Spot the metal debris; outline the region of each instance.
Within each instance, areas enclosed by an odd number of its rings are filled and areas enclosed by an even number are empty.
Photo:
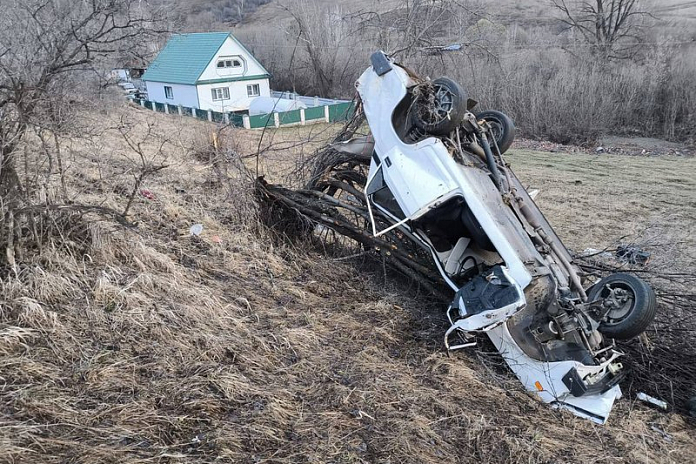
[[[617,248],[616,254],[616,258],[620,261],[625,262],[629,264],[640,265],[645,265],[650,259],[651,253],[643,250],[639,247],[635,245],[622,245]]]
[[[659,408],[666,411],[668,408],[668,404],[664,401],[653,397],[642,392],[637,393],[637,399],[646,403],[650,404]]]

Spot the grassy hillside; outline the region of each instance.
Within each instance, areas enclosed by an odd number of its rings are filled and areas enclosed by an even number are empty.
[[[41,463],[335,462],[442,463],[466,460],[484,463],[599,462],[692,462],[696,452],[696,433],[682,416],[653,411],[630,398],[620,400],[608,425],[602,427],[540,404],[523,391],[495,353],[485,346],[448,356],[442,349],[442,335],[447,326],[442,307],[417,294],[419,290],[360,263],[274,240],[259,223],[247,179],[235,166],[238,158],[265,148],[258,165],[268,179],[284,179],[296,161],[336,130],[329,126],[268,130],[259,145],[260,132],[228,130],[220,134],[224,150],[211,149],[213,126],[187,118],[159,115],[135,108],[89,117],[98,127],[114,127],[124,114],[142,129],[149,120],[155,131],[171,138],[164,153],[168,167],[145,183],[134,204],[129,228],[89,215],[76,215],[19,272],[0,281],[0,405],[0,462]],[[654,159],[517,151],[509,158],[524,183],[542,188],[540,203],[563,238],[575,249],[607,246],[625,234],[641,234],[646,223],[654,224],[677,249],[675,266],[692,266],[696,247],[689,231],[696,212],[696,160],[667,157]],[[109,129],[93,142],[75,139],[66,158],[70,192],[82,200],[122,209],[130,192],[126,178],[107,175],[122,169],[129,149],[117,131]],[[189,227],[200,222],[204,227],[201,236],[190,236]],[[253,172],[257,164],[253,156],[245,160]]]

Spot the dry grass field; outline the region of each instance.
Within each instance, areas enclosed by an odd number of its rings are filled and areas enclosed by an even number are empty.
[[[527,395],[486,346],[448,356],[441,345],[446,322],[441,305],[432,302],[404,284],[358,264],[273,240],[256,219],[256,209],[247,178],[232,167],[223,176],[207,156],[213,126],[190,119],[159,115],[131,108],[100,117],[113,122],[126,113],[141,124],[150,119],[158,132],[173,137],[165,153],[168,167],[144,183],[149,195],[136,197],[129,228],[90,216],[77,219],[75,226],[31,258],[19,272],[0,281],[0,463],[440,463],[444,462],[517,463],[696,463],[696,433],[693,422],[678,414],[657,412],[629,398],[620,400],[607,426],[600,426],[548,408]],[[696,210],[696,159],[671,157],[647,158],[515,151],[508,159],[524,183],[542,189],[539,202],[560,235],[572,249],[611,247],[617,239],[647,242],[659,262],[661,252],[679,268],[693,270],[696,245],[692,234]],[[122,169],[127,148],[118,134],[108,130],[96,142],[74,141],[68,162],[69,188],[81,201],[122,208],[127,200],[126,177],[107,176]],[[272,181],[287,180],[295,162],[329,137],[337,128],[321,125],[268,131],[259,146],[260,132],[225,130],[220,141],[255,170],[257,147],[265,148],[258,169]],[[205,227],[199,237],[190,236],[189,228],[199,222]]]
[[[663,253],[678,261],[673,264],[685,270],[696,266],[696,237],[692,234],[696,216],[696,159],[692,157],[635,157],[616,155],[592,155],[577,153],[573,154],[513,151],[507,160],[525,184],[542,190],[537,201],[567,245],[578,252],[588,247],[602,249],[625,237],[624,242],[652,239],[656,254]]]

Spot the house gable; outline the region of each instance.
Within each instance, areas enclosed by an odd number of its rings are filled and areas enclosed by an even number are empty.
[[[249,51],[234,37],[234,36],[229,35],[219,48],[197,80],[197,84],[206,84],[224,82],[230,82],[246,80],[261,79],[270,77],[269,73]],[[229,63],[241,65],[229,67],[224,65]]]
[[[143,81],[188,85],[195,85],[202,81],[230,81],[254,78],[268,78],[269,74],[258,61],[234,36],[226,32],[194,33],[173,35],[149,67],[142,77]],[[219,57],[228,66],[218,67]]]

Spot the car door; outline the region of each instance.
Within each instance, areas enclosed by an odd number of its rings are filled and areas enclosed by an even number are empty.
[[[433,205],[450,197],[457,187],[433,150],[427,146],[414,149],[409,146],[396,145],[384,155],[382,166],[384,181],[393,194],[405,216],[412,220],[426,213]]]

